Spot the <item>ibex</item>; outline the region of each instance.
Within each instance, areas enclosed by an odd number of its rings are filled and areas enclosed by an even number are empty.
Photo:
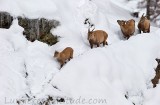
[[[121,20],[117,20],[117,21],[120,26],[122,32],[124,36],[124,38],[130,39],[129,38],[134,34],[135,30],[135,21],[132,19],[131,19],[127,21]]]
[[[150,20],[146,17],[148,16],[144,16],[144,14],[143,14],[140,19],[139,23],[138,24],[139,33],[141,33],[142,30],[143,32],[144,33],[149,33],[150,31]]]
[[[89,24],[88,33],[88,40],[90,44],[90,46],[92,49],[94,44],[97,45],[98,48],[102,42],[103,44],[103,46],[108,45],[107,41],[106,41],[108,37],[108,35],[105,31],[101,30],[98,30],[94,31],[95,27],[94,24],[91,24],[90,19],[88,18],[86,18],[84,24]],[[90,29],[91,28],[92,28],[94,25],[94,28],[91,32]]]
[[[73,58],[73,52],[74,50],[70,47],[65,48],[62,52],[55,51],[54,56],[60,64],[62,69],[63,66],[66,62],[67,60],[71,61],[69,60]]]
[[[102,42],[103,44],[103,46],[108,45],[107,41],[106,41],[108,37],[108,35],[105,31],[101,30],[98,30],[94,31],[95,27],[94,28],[91,32],[90,29],[93,25],[94,26],[93,24],[89,26],[88,31],[88,40],[90,44],[90,46],[92,49],[94,44],[97,45],[98,48]]]

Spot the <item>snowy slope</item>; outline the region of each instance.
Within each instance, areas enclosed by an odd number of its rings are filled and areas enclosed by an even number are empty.
[[[153,89],[150,80],[154,77],[155,73],[154,69],[157,64],[154,58],[160,57],[160,42],[159,29],[151,26],[151,33],[147,34],[136,34],[128,40],[125,40],[116,21],[119,19],[128,19],[132,18],[130,15],[131,5],[121,0],[116,1],[110,0],[94,0],[90,1],[86,0],[42,0],[0,0],[0,10],[8,12],[15,16],[26,16],[30,18],[37,18],[44,17],[50,19],[57,19],[62,25],[52,30],[52,33],[61,36],[60,41],[55,45],[51,46],[51,47],[41,42],[36,41],[32,43],[25,39],[22,34],[23,28],[18,25],[17,19],[15,19],[10,29],[0,29],[0,44],[1,42],[0,51],[1,60],[0,58],[0,101],[1,105],[5,105],[6,100],[9,105],[13,104],[8,102],[10,99],[29,98],[45,99],[49,96],[58,97],[65,97],[73,99],[86,98],[85,105],[90,104],[88,100],[93,99],[106,99],[106,103],[95,103],[98,105],[102,104],[113,105],[133,105],[132,102],[136,105],[159,105],[159,98],[160,85]],[[87,39],[87,30],[88,26],[83,24],[86,18],[90,18],[95,25],[96,29],[101,29],[106,31],[109,36],[108,40],[109,46],[98,48],[90,49]],[[69,46],[74,48],[74,59],[69,62],[59,71],[59,65],[53,56],[55,50],[60,51]],[[84,104],[82,103],[71,103],[74,104]],[[125,97],[125,94],[128,98],[128,101]],[[93,104],[92,100],[91,104]]]
[[[76,58],[70,62],[63,68],[59,74],[57,74],[53,80],[53,83],[65,92],[70,94],[73,97],[78,97],[78,96],[94,98],[98,97],[104,99],[108,99],[107,101],[109,105],[117,105],[123,101],[123,105],[130,105],[124,97],[127,93],[130,100],[138,105],[141,105],[145,100],[143,99],[144,95],[152,85],[151,85],[150,81],[154,76],[154,69],[152,69],[156,67],[155,57],[159,56],[159,43],[160,45],[159,38],[160,36],[153,34],[158,34],[160,31],[157,31],[151,35],[147,34],[140,35],[132,38],[128,41],[121,41],[117,43],[104,48],[99,48],[91,50]],[[143,39],[144,43],[141,43]],[[62,82],[65,81],[65,83]]]

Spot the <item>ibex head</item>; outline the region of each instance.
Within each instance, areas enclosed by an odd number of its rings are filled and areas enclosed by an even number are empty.
[[[59,56],[59,52],[57,51],[55,51],[54,56],[55,58]]]
[[[144,13],[143,13],[140,19],[140,21],[142,21],[149,18],[146,17],[148,16],[144,16]]]
[[[117,20],[117,22],[120,26],[124,26],[126,23],[126,21],[122,20]]]
[[[90,24],[92,25],[89,25],[88,32],[88,40],[89,40],[95,28],[94,24]],[[90,28],[91,28],[94,27],[91,31]]]

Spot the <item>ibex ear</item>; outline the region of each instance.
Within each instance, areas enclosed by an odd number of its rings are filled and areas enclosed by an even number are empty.
[[[117,20],[117,22],[120,26],[120,20]]]
[[[55,50],[55,54],[59,53],[59,52]]]
[[[148,15],[146,15],[145,18],[148,19],[149,19]]]

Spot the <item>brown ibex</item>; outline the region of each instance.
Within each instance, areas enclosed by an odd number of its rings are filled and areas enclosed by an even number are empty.
[[[149,33],[150,31],[150,20],[146,17],[148,16],[144,16],[144,14],[143,14],[140,19],[139,23],[138,24],[139,33],[141,33],[142,30],[143,32],[144,33]]]
[[[92,49],[94,44],[98,46],[97,47],[101,46],[99,45],[103,43],[103,46],[108,45],[107,41],[108,35],[105,31],[101,30],[98,30],[94,31],[95,27],[91,32],[90,29],[89,27],[88,32],[88,38],[90,45],[90,46]]]
[[[70,47],[65,48],[62,52],[55,51],[54,56],[60,64],[62,68],[63,66],[66,62],[67,60],[71,61],[69,60],[73,58],[73,52],[74,50]]]
[[[134,34],[135,30],[135,21],[132,19],[131,19],[127,21],[121,20],[117,20],[117,21],[120,26],[122,32],[124,36],[124,38],[130,39],[129,38]]]

